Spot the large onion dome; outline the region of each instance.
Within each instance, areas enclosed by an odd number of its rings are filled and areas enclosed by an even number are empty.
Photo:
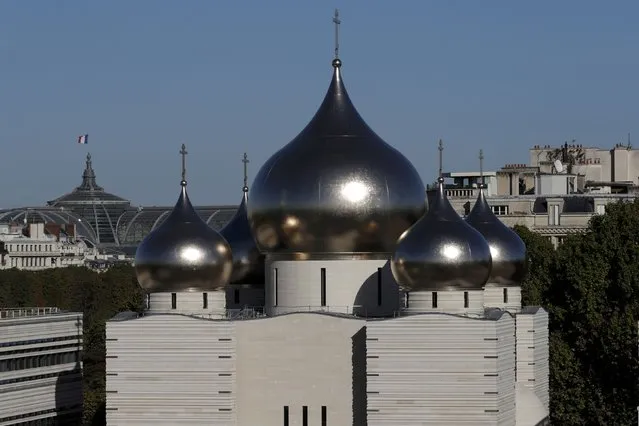
[[[181,192],[177,202],[167,219],[147,236],[138,247],[135,256],[135,266],[138,282],[148,293],[204,291],[220,289],[228,283],[232,270],[232,257],[231,250],[225,239],[202,220],[195,211],[189,199],[186,189],[186,180],[181,181]]]
[[[526,246],[520,237],[512,230],[505,225],[495,216],[486,199],[483,186],[482,185],[475,205],[466,219],[468,223],[481,233],[489,244],[492,258],[492,267],[488,283],[503,286],[519,286],[525,277],[526,269]]]
[[[446,197],[444,187],[444,179],[439,177],[437,192],[427,213],[401,236],[391,262],[392,273],[401,287],[414,291],[469,290],[481,290],[489,276],[491,268],[491,257],[488,244],[481,234],[465,222],[455,211]]]
[[[238,284],[263,285],[265,281],[265,270],[264,257],[258,249],[249,224],[247,215],[248,187],[244,185],[242,201],[236,213],[220,232],[231,247],[233,259],[233,269],[231,277],[230,284]]]
[[[325,97],[316,114],[299,135],[275,154],[262,166],[254,181],[248,211],[251,226],[260,250],[269,253],[389,253],[393,251],[397,238],[424,213],[426,204],[424,196],[425,190],[419,175],[409,160],[379,137],[363,120],[352,103],[344,86],[341,74],[341,61],[336,58],[333,62],[333,77]]]

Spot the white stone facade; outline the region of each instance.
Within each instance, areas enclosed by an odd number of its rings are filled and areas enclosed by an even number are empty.
[[[536,369],[533,402],[517,402],[516,367],[521,357],[515,340],[517,324],[512,314],[498,310],[490,310],[481,318],[441,313],[409,314],[390,318],[364,319],[349,315],[321,313],[298,313],[235,321],[209,319],[181,314],[121,314],[107,323],[107,421],[108,425],[214,425],[235,426],[404,425],[436,424],[441,425],[537,425],[546,420],[547,412],[540,401],[548,401],[547,370]],[[532,358],[543,356],[545,342],[538,339]],[[526,411],[525,420],[516,420],[522,410]],[[535,313],[541,318],[546,312],[538,308]]]
[[[82,363],[80,358],[82,349],[82,313],[63,313],[54,308],[21,308],[0,310],[0,426],[24,424],[31,422],[39,424],[80,424],[82,413]]]

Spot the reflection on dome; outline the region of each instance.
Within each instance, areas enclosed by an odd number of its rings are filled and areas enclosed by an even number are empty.
[[[451,260],[456,260],[461,256],[462,252],[457,246],[451,244],[447,244],[442,247],[441,253],[444,258]]]
[[[439,178],[437,193],[428,212],[407,231],[403,234],[399,241],[391,262],[392,272],[400,286],[412,291],[469,290],[481,290],[489,276],[491,265],[491,257],[488,245],[480,233],[464,222],[454,210],[445,195],[443,178]]]
[[[346,253],[350,252],[391,253],[398,237],[424,213],[426,207],[424,186],[414,167],[401,153],[385,142],[365,123],[353,105],[344,86],[341,74],[341,61],[337,58],[333,63],[334,72],[330,86],[323,102],[313,118],[299,135],[269,159],[260,170],[255,179],[248,208],[249,219],[260,250],[271,253]]]
[[[341,193],[345,200],[354,203],[358,203],[364,200],[368,197],[368,187],[364,183],[356,181],[352,181],[347,183],[342,186]]]
[[[526,245],[516,233],[501,222],[493,213],[485,197],[485,189],[481,187],[475,205],[466,219],[469,224],[483,235],[489,244],[492,257],[492,267],[490,276],[488,280],[488,284],[508,286],[519,286],[525,277],[526,271]]]
[[[197,215],[187,195],[184,168],[179,199],[169,216],[162,224],[148,235],[137,248],[135,259],[135,267],[139,284],[150,293],[216,290],[226,285],[231,275],[232,265],[231,249],[222,236],[210,227]],[[183,144],[182,155],[187,155]]]

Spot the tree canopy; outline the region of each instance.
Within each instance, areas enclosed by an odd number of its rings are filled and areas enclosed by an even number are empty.
[[[639,207],[639,200],[631,203],[623,202],[608,205],[606,214],[593,216],[585,233],[570,236],[553,253],[548,241],[524,228],[516,227],[517,231],[527,244],[529,260],[529,275],[522,288],[524,304],[540,304],[550,312],[550,365],[551,419],[553,424],[570,425],[624,425],[637,423],[638,390],[638,356],[637,323],[639,319]]]

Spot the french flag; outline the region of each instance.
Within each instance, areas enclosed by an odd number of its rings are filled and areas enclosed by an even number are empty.
[[[86,135],[80,135],[78,138],[78,144],[88,144],[88,134],[84,134]]]

